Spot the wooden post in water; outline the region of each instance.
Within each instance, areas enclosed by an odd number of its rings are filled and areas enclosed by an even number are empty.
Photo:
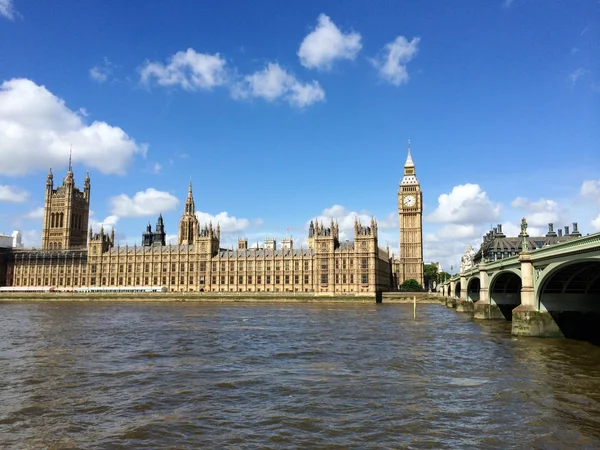
[[[416,319],[416,296],[413,296],[413,307],[414,305],[413,312],[413,318]]]

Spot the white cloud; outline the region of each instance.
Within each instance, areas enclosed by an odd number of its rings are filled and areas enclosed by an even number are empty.
[[[587,180],[583,182],[580,190],[580,194],[585,197],[588,197],[600,202],[600,179],[598,180]]]
[[[567,79],[571,86],[574,86],[581,77],[589,73],[589,71],[585,69],[582,68],[578,68],[572,72],[568,75]]]
[[[21,203],[26,201],[28,197],[28,192],[17,187],[13,186],[4,185],[0,185],[0,201],[12,203]]]
[[[328,16],[324,14],[320,14],[317,20],[317,25],[314,30],[307,35],[302,42],[297,53],[300,59],[301,64],[306,67],[327,70],[331,69],[334,61],[344,59],[354,60],[357,54],[362,49],[361,40],[361,35],[356,32],[342,33],[340,29],[334,24]]]
[[[90,69],[89,72],[91,79],[99,83],[103,83],[108,80],[108,79],[112,74],[114,69],[114,65],[110,62],[108,58],[105,57],[103,63],[100,65],[95,66]]]
[[[508,237],[517,237],[521,232],[521,222],[515,223],[507,221],[502,224],[502,230],[504,234]],[[530,236],[545,236],[548,228],[546,223],[544,223],[539,226],[531,226],[527,218],[528,225],[527,230],[527,234]]]
[[[25,218],[32,219],[43,219],[44,215],[44,207],[39,207],[29,212],[25,215]]]
[[[409,81],[409,76],[407,71],[406,64],[412,60],[418,51],[418,45],[421,38],[415,37],[409,42],[404,36],[398,36],[395,40],[389,43],[381,50],[380,55],[372,60],[372,64],[378,69],[379,76],[384,80],[394,85],[398,86]]]
[[[600,213],[596,218],[591,221],[591,224],[595,231],[600,231]]]
[[[119,217],[115,215],[109,215],[102,221],[95,219],[93,211],[90,211],[88,222],[88,228],[92,227],[93,232],[95,233],[99,232],[100,228],[103,227],[105,232],[109,232],[115,229],[116,225],[119,220]]]
[[[15,10],[14,11],[13,1],[11,0],[0,0],[0,16],[4,16],[6,18],[10,20],[14,20]]]
[[[183,89],[189,91],[195,91],[200,89],[209,90],[215,87],[223,85],[227,82],[227,76],[226,61],[217,53],[213,55],[201,53],[197,53],[194,49],[189,48],[185,51],[180,51],[174,54],[169,60],[168,64],[164,64],[157,62],[147,62],[141,70],[141,83],[148,84],[153,80],[161,86],[179,86]]]
[[[558,202],[542,198],[539,200],[534,202],[522,197],[518,197],[511,202],[511,206],[524,211],[528,225],[535,227],[545,226],[549,223],[558,223],[561,218]],[[532,235],[531,231],[528,227],[528,234]]]
[[[244,218],[238,218],[234,216],[230,216],[227,211],[221,212],[216,215],[212,215],[205,212],[197,211],[196,215],[202,227],[212,221],[213,227],[216,227],[219,223],[222,234],[226,234],[239,233],[245,231],[251,224],[251,220]]]
[[[25,248],[41,248],[42,239],[41,236],[41,231],[37,230],[27,230],[22,232],[22,243]]]
[[[161,172],[162,168],[162,165],[157,162],[155,162],[153,166],[153,173],[157,174]]]
[[[441,222],[457,224],[474,224],[495,222],[499,218],[500,212],[500,205],[494,205],[488,197],[486,192],[482,191],[479,185],[475,184],[456,185],[452,190],[450,194],[443,194],[438,197],[438,206],[425,220],[432,222]]]
[[[235,84],[232,88],[232,96],[236,99],[261,98],[267,101],[272,102],[281,99],[296,107],[302,108],[325,99],[325,93],[316,80],[311,83],[302,83],[276,63],[268,63],[265,68],[250,75],[245,76],[242,81]]]
[[[503,6],[506,8],[508,8],[513,4],[515,0],[504,0],[503,2]]]
[[[137,192],[132,198],[124,194],[110,198],[111,209],[111,213],[119,217],[139,217],[143,216],[154,215],[172,210],[178,205],[179,201],[176,197],[166,192],[157,190],[153,188],[149,188],[144,191]]]
[[[96,121],[89,125],[84,122],[80,114],[68,108],[63,100],[55,96],[43,86],[39,86],[27,79],[13,79],[0,85],[0,163],[0,174],[11,175],[21,175],[51,166],[66,166],[71,145],[73,149],[73,163],[81,163],[105,173],[123,174],[130,161],[138,154],[146,155],[146,145],[139,145],[120,128]]]

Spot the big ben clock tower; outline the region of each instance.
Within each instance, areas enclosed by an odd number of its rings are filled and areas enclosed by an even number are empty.
[[[404,167],[404,176],[400,184],[398,194],[398,205],[400,232],[400,271],[398,274],[398,280],[400,284],[409,279],[416,279],[422,286],[424,281],[423,276],[423,256],[422,233],[422,193],[419,182],[416,176],[414,163],[412,159],[409,139],[408,144],[408,155]]]

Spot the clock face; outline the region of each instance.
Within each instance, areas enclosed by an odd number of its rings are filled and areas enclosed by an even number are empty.
[[[411,195],[406,195],[403,200],[403,204],[408,207],[412,207],[415,206],[416,202],[416,201],[415,197]]]

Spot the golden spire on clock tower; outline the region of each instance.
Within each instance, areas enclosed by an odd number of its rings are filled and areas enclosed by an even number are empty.
[[[400,286],[405,280],[414,279],[423,285],[423,257],[422,234],[422,194],[419,182],[416,176],[415,166],[411,153],[410,139],[409,141],[407,158],[404,167],[404,175],[400,184],[398,192],[398,206],[400,230],[400,256],[397,277]]]

